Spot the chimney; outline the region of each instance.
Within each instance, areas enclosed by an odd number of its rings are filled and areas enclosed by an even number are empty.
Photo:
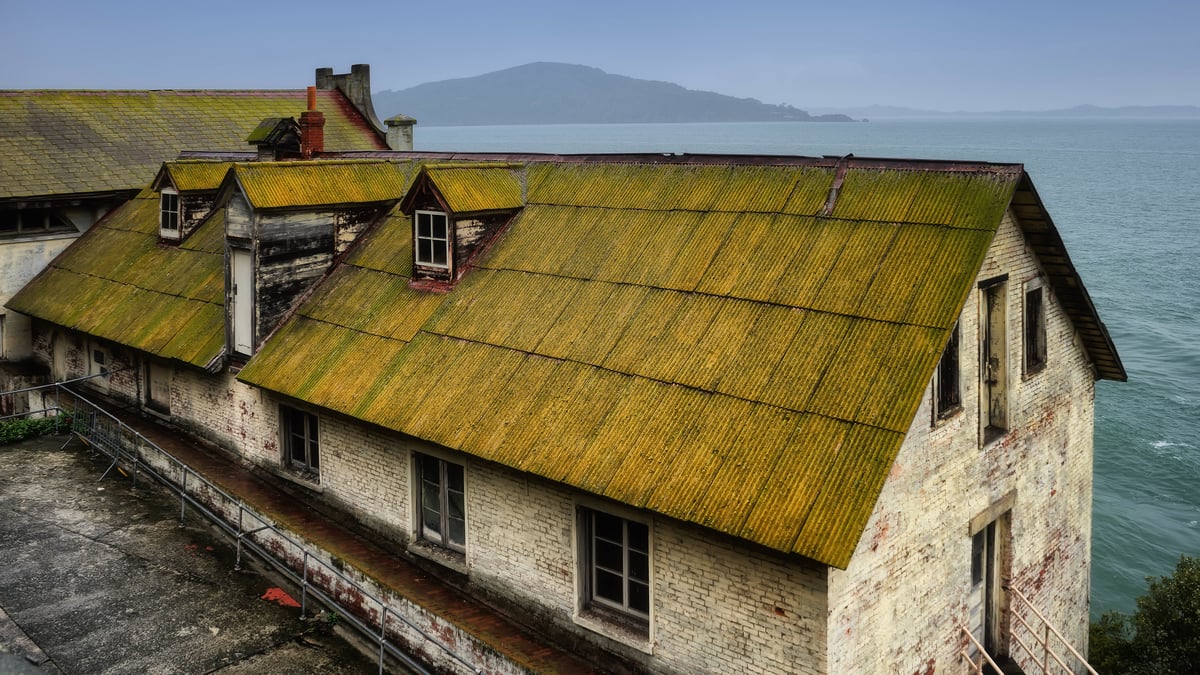
[[[324,114],[316,110],[316,86],[308,86],[307,91],[307,109],[301,114],[300,123],[301,157],[307,159],[324,152]]]
[[[400,114],[384,120],[387,126],[386,143],[391,150],[402,151],[413,151],[413,126],[417,123],[417,119]]]
[[[384,128],[377,118],[371,98],[370,83],[370,69],[369,64],[356,64],[351,66],[351,73],[334,74],[333,69],[328,67],[316,69],[315,78],[316,87],[321,90],[339,90],[379,134],[384,135]]]

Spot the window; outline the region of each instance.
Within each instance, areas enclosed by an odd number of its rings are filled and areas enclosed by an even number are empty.
[[[9,235],[13,236],[61,233],[78,233],[74,226],[53,210],[49,208],[34,208],[30,209],[4,210],[0,212],[0,236]]]
[[[949,417],[961,409],[961,402],[959,358],[959,342],[960,328],[957,322],[951,332],[934,376],[933,389],[933,409],[935,422]]]
[[[416,223],[416,234],[415,239],[416,262],[421,265],[445,268],[449,268],[449,235],[447,214],[438,212],[418,211],[415,213]]]
[[[465,551],[465,499],[463,466],[418,453],[417,464],[419,491],[419,533],[421,538],[432,543],[460,552]]]
[[[281,413],[283,428],[285,459],[287,465],[308,474],[314,474],[313,478],[318,477],[320,464],[318,419],[316,415],[286,406],[281,406]]]
[[[1041,287],[1027,289],[1025,296],[1024,319],[1024,357],[1025,374],[1033,374],[1043,369],[1046,363],[1045,313],[1043,299],[1043,291]]]
[[[615,610],[622,615],[645,621],[649,619],[650,606],[649,545],[649,527],[645,524],[591,509],[582,509],[584,558],[585,602],[586,608],[596,610]]]
[[[981,283],[984,313],[982,329],[981,362],[983,381],[983,410],[980,418],[984,424],[983,439],[986,444],[1004,435],[1007,429],[1008,383],[1008,350],[1006,323],[1006,275]]]
[[[160,236],[167,237],[178,238],[179,234],[180,208],[178,193],[165,189],[161,192],[160,203],[161,207]]]

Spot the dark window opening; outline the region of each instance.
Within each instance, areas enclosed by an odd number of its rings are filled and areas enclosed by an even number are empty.
[[[12,236],[46,234],[65,232],[77,233],[78,231],[70,222],[50,208],[35,208],[33,209],[21,209],[0,211],[0,236]]]
[[[935,373],[934,390],[934,421],[949,417],[961,409],[960,369],[959,364],[959,345],[960,327],[957,322],[952,330]]]
[[[1025,297],[1024,336],[1025,370],[1026,374],[1036,373],[1044,368],[1047,359],[1046,353],[1045,317],[1042,287],[1027,290]]]
[[[441,460],[432,456],[417,454],[419,498],[420,535],[422,539],[456,551],[465,552],[465,535],[466,531],[464,470],[463,466]]]
[[[281,406],[286,461],[290,466],[303,472],[313,474],[312,478],[316,479],[320,466],[319,430],[317,416],[306,412],[285,406]]]

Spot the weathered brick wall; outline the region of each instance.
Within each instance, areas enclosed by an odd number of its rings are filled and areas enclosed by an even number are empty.
[[[224,371],[214,375],[191,368],[176,368],[173,373],[171,388],[171,415],[174,423],[195,435],[234,452],[253,462],[262,464],[267,457],[274,457],[275,464],[279,463],[278,451],[264,453],[264,447],[278,447],[277,432],[267,430],[278,427],[272,409],[264,404],[266,394],[260,390],[237,381],[234,375]]]
[[[971,520],[1016,491],[1011,510],[1011,579],[1077,648],[1086,647],[1090,557],[1093,377],[1085,355],[1073,340],[1073,329],[1047,284],[1043,290],[1046,315],[1047,366],[1029,377],[1022,375],[1024,284],[1040,272],[1011,217],[1005,218],[979,275],[980,281],[1008,273],[1006,330],[1009,382],[1009,433],[990,444],[982,446],[980,340],[983,303],[980,289],[971,290],[961,317],[960,358],[963,411],[935,426],[932,422],[932,392],[928,390],[848,569],[830,571],[829,673],[897,672],[901,673],[958,672],[957,651],[963,643],[958,625],[968,623],[967,603],[971,582]]]
[[[652,616],[649,643],[615,630],[591,629],[597,622],[576,623],[577,589],[575,512],[577,501],[571,492],[500,467],[474,462],[467,464],[468,528],[467,561],[472,584],[525,609],[540,622],[548,622],[601,650],[609,650],[651,671],[685,673],[824,673],[825,607],[825,568],[797,558],[789,558],[662,517],[651,519]],[[603,509],[600,504],[584,500],[583,504]]]

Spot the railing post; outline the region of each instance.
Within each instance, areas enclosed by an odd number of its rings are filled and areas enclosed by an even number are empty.
[[[1049,675],[1050,649],[1050,631],[1049,624],[1045,624],[1043,630],[1042,643],[1043,641],[1043,652],[1042,671],[1047,675]]]
[[[301,612],[301,619],[306,618],[307,598],[307,592],[308,582],[307,577],[309,553],[306,549],[303,553],[302,568],[302,589]]]
[[[187,466],[181,464],[182,470],[182,474],[180,494],[181,498],[180,517],[179,528],[184,527],[184,521],[185,515],[187,482],[188,470]]]

